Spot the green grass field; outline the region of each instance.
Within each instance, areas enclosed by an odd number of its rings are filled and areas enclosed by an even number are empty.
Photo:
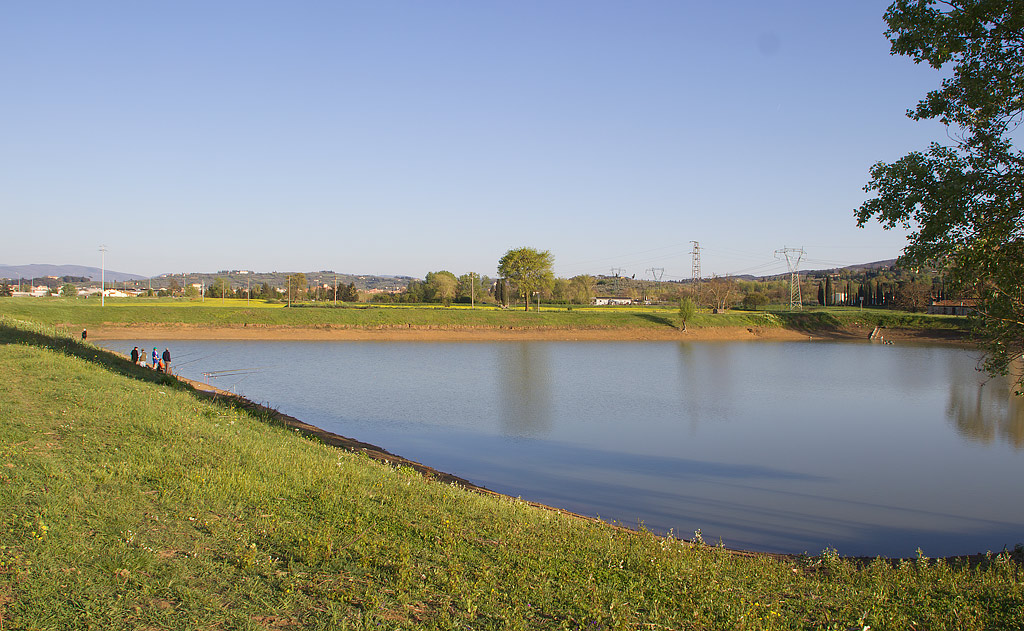
[[[0,313],[74,331],[104,325],[155,325],[184,324],[196,326],[234,326],[251,325],[297,327],[379,328],[402,327],[442,328],[587,329],[675,329],[680,325],[676,308],[653,306],[619,307],[542,307],[539,312],[493,307],[395,306],[352,304],[336,308],[332,305],[289,307],[256,301],[208,299],[204,302],[173,299],[111,299],[102,308],[96,299],[84,300],[56,298],[0,298]],[[809,331],[851,326],[881,326],[916,328],[966,329],[967,318],[902,313],[884,310],[861,310],[849,307],[796,311],[731,311],[722,314],[700,313],[687,327],[788,327]]]
[[[925,560],[860,563],[833,555],[786,558],[740,555],[712,546],[628,531],[427,480],[409,469],[395,468],[306,439],[258,414],[203,399],[181,384],[53,329],[0,318],[0,492],[0,629],[833,629],[1024,629],[1024,574],[1018,557],[998,552],[975,564]]]

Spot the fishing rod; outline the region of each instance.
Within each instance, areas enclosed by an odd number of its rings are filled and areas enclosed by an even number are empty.
[[[213,353],[196,359],[190,360],[186,362],[175,362],[175,366],[179,368],[182,366],[186,365],[207,359],[217,354]]]
[[[231,392],[237,393],[235,389],[239,384],[247,379],[247,377],[254,373],[250,373],[240,379],[230,386],[225,389]]]
[[[182,359],[180,358],[189,357],[197,354],[201,351],[192,351],[178,355],[176,355],[177,359]]]
[[[205,371],[201,373],[207,380],[208,385],[211,378],[218,378],[242,375],[250,375],[268,367],[265,366],[264,367],[242,368],[229,369],[214,371]]]

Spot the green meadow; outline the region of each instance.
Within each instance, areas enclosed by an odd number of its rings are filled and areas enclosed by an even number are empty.
[[[44,325],[0,317],[0,601],[0,629],[899,629],[1024,629],[1024,579],[1020,552],[997,551],[973,560],[854,560],[826,551],[817,556],[776,557],[733,553],[686,533],[658,538],[641,527],[629,530],[429,480],[418,473],[321,444],[275,423],[270,416],[203,397],[182,384]]]

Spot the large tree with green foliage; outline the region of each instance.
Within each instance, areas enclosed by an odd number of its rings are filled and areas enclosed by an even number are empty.
[[[757,310],[768,304],[769,298],[763,293],[758,291],[754,291],[743,296],[742,302],[743,308],[749,310]]]
[[[207,295],[212,298],[223,298],[229,295],[230,287],[230,282],[227,278],[221,277],[216,277],[208,289]]]
[[[570,285],[569,290],[572,302],[579,304],[589,304],[594,294],[594,288],[596,284],[596,280],[590,275],[578,275],[569,280]]]
[[[907,116],[915,120],[936,119],[949,127],[950,146],[933,143],[926,152],[913,152],[891,164],[879,162],[872,167],[865,191],[877,194],[855,212],[860,227],[874,217],[886,228],[899,226],[912,231],[901,262],[910,266],[936,266],[944,271],[945,281],[963,295],[978,299],[976,331],[987,352],[986,367],[995,374],[1005,374],[1024,353],[1024,154],[1013,146],[1013,132],[1024,119],[1024,0],[896,0],[884,15],[892,52],[947,72],[940,88],[927,94]]]
[[[449,306],[456,295],[459,283],[457,277],[451,272],[446,270],[442,270],[437,272],[428,272],[425,278],[425,291],[427,300],[442,302],[445,306]]]
[[[498,263],[498,272],[500,276],[506,279],[511,283],[517,294],[524,298],[525,309],[529,310],[529,298],[535,292],[551,287],[554,279],[552,268],[553,264],[553,255],[548,251],[539,251],[533,248],[524,247],[508,250]]]

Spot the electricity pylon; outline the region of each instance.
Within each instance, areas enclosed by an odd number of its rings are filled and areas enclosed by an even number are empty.
[[[649,272],[654,280],[657,288],[660,293],[661,282],[664,272],[664,268],[652,268],[647,268],[646,272]],[[647,298],[645,295],[645,299]]]
[[[106,245],[100,245],[99,250],[101,254],[101,307],[104,306],[105,288],[105,254],[108,250]]]
[[[800,260],[804,257],[805,253],[803,248],[783,248],[775,251],[775,257],[780,259],[780,254],[785,257],[790,275],[791,285],[790,311],[794,309],[802,310],[802,300],[800,288],[798,268]]]
[[[691,241],[693,247],[691,252],[692,260],[692,270],[691,279],[695,286],[696,303],[700,304],[701,282],[700,246],[698,241]]]
[[[621,274],[625,271],[624,268],[616,268],[611,268],[611,272],[614,278],[613,292],[617,297],[619,289],[619,279]]]

